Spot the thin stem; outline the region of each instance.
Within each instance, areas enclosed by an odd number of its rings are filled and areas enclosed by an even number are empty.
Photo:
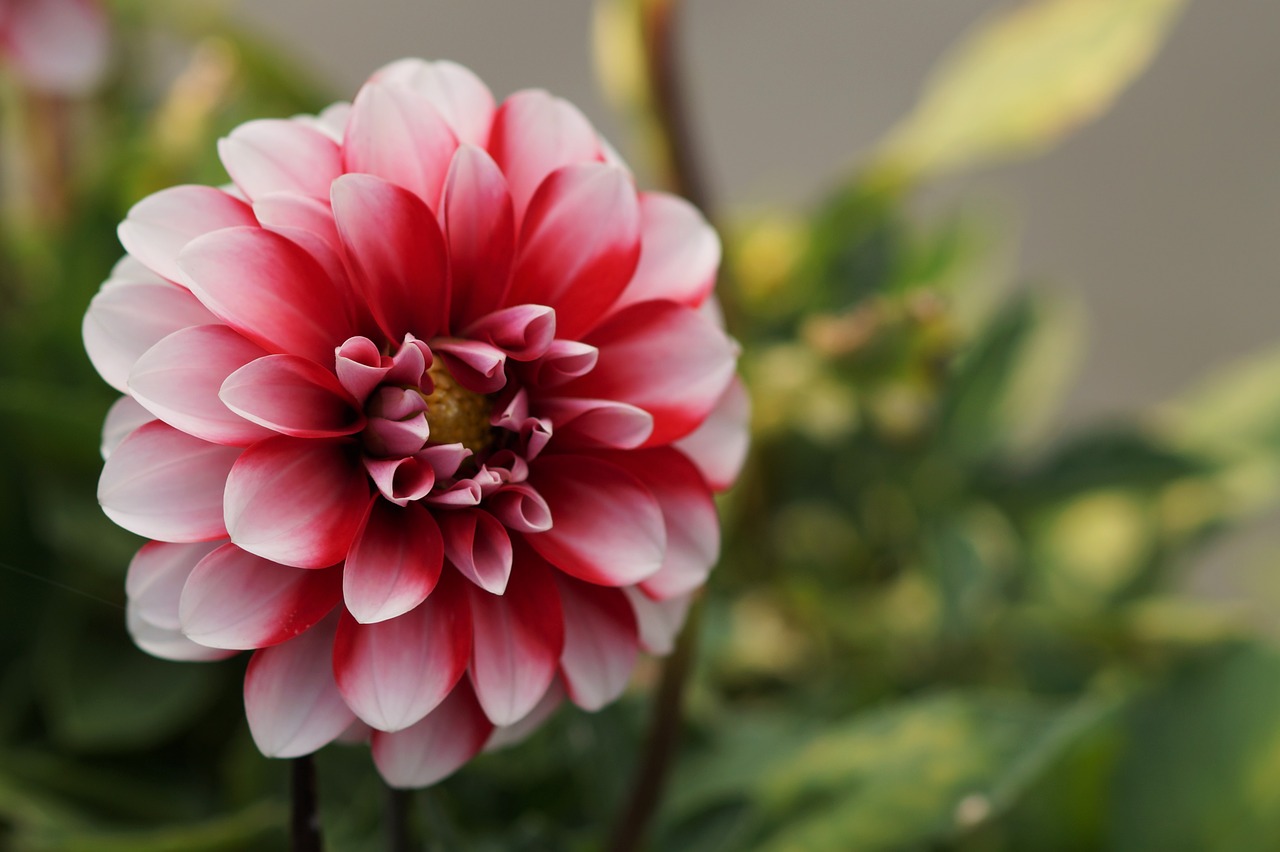
[[[661,800],[669,770],[683,726],[683,695],[695,657],[703,606],[700,597],[693,605],[671,655],[665,662],[651,717],[640,767],[634,780],[631,797],[615,826],[609,848],[614,852],[632,852],[641,848],[651,820]]]
[[[387,802],[388,852],[409,852],[413,848],[411,838],[410,817],[413,801],[412,791],[388,788]]]
[[[322,852],[323,846],[317,804],[315,767],[311,756],[308,755],[293,759],[291,767],[291,790],[292,802],[290,828],[290,852]]]
[[[683,196],[710,217],[711,205],[707,184],[700,167],[700,160],[694,140],[681,81],[683,77],[676,37],[679,0],[642,0],[642,23],[647,73],[653,108],[660,126],[666,161],[669,165],[669,180],[673,190]]]

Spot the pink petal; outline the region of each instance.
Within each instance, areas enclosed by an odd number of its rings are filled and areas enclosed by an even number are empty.
[[[139,358],[130,373],[129,388],[132,396],[158,418],[184,432],[212,443],[244,446],[269,436],[272,432],[230,410],[219,398],[218,392],[224,380],[246,364],[267,354],[261,348],[224,325],[216,324],[191,327],[175,332],[160,341]]]
[[[444,553],[440,529],[429,511],[414,503],[401,509],[375,495],[345,562],[343,578],[344,599],[347,609],[358,623],[369,624],[395,618],[415,608],[432,593],[440,577]]]
[[[601,148],[594,129],[584,115],[570,103],[539,90],[526,90],[511,95],[499,108],[495,116],[488,148],[506,177],[519,221],[535,192],[549,174],[567,165],[602,159]]]
[[[390,733],[374,730],[370,744],[375,764],[386,783],[393,788],[411,788],[431,785],[449,776],[477,754],[493,729],[493,725],[485,716],[474,692],[466,682],[460,682],[442,704],[415,725],[402,731]]]
[[[472,324],[465,332],[465,336],[484,341],[504,352],[509,357],[518,361],[532,361],[545,355],[553,343],[555,334],[555,313],[551,308],[540,305],[517,305],[489,313]]]
[[[497,596],[469,585],[474,627],[474,640],[469,675],[486,716],[497,725],[509,725],[527,715],[545,694],[554,677],[564,642],[563,616],[551,569],[534,554],[522,549],[504,595]]]
[[[345,170],[350,173],[362,173],[379,177],[415,195],[432,211],[436,209],[452,156],[458,145],[457,139],[450,127],[431,103],[412,89],[370,82],[359,91],[347,124],[343,150]]]
[[[721,258],[721,245],[716,233],[697,208],[680,197],[658,192],[640,194],[641,246],[640,260],[632,279],[615,305],[616,309],[645,300],[664,299],[695,308],[712,292]]]
[[[403,507],[428,495],[436,481],[437,473],[429,461],[419,455],[396,459],[378,459],[364,456],[363,464],[381,495],[395,505]]]
[[[473,145],[484,146],[487,142],[495,108],[495,101],[485,84],[471,71],[451,61],[426,62],[419,59],[402,59],[383,67],[371,77],[372,81],[410,88],[431,103],[450,126],[459,140]]]
[[[504,486],[491,496],[486,505],[490,513],[509,529],[522,533],[534,533],[543,532],[551,528],[553,521],[550,510],[545,501],[537,491],[527,484],[519,483]]]
[[[439,516],[445,551],[450,563],[465,577],[477,586],[494,595],[502,595],[507,587],[512,568],[513,556],[510,539],[503,525],[489,513],[481,510],[463,509],[456,511],[442,512]]]
[[[512,746],[524,740],[545,723],[563,703],[565,694],[559,680],[554,680],[541,700],[525,717],[510,725],[495,727],[484,746],[484,752],[495,751]]]
[[[569,698],[585,710],[596,711],[618,698],[629,682],[638,654],[637,621],[627,597],[620,590],[589,584],[558,573],[556,580],[564,613],[565,643],[560,662],[561,672]]]
[[[94,0],[27,0],[27,2],[10,2],[7,10],[0,12],[6,32],[0,32],[0,45],[29,87],[50,93],[65,95],[83,95],[100,82],[107,65],[110,43],[109,23],[104,9]]]
[[[130,602],[126,608],[126,628],[135,644],[143,651],[158,658],[184,662],[210,662],[229,658],[239,652],[233,650],[210,648],[190,640],[177,629],[158,626],[148,621],[139,614],[136,606]]]
[[[126,593],[130,604],[140,618],[158,627],[176,630],[180,629],[179,603],[182,590],[189,576],[200,561],[225,542],[170,543],[153,541],[143,545],[130,562],[126,579]]]
[[[661,601],[652,600],[636,587],[627,587],[622,589],[630,602],[638,620],[640,647],[648,653],[663,655],[672,652],[677,637],[684,623],[693,598],[692,594],[680,596]]]
[[[432,344],[433,352],[448,368],[451,375],[463,388],[479,394],[495,393],[506,385],[505,363],[507,357],[502,350],[482,341],[447,338],[437,338]]]
[[[611,586],[636,584],[658,571],[664,560],[666,537],[662,513],[654,495],[633,475],[596,457],[573,455],[543,455],[531,467],[530,482],[549,504],[555,522],[550,530],[526,537],[530,545],[557,568],[588,582]]]
[[[535,363],[527,374],[527,381],[535,387],[546,389],[558,387],[593,370],[598,360],[599,352],[596,347],[581,342],[561,339],[553,341],[546,354]]]
[[[226,524],[232,541],[250,553],[287,565],[302,568],[320,568],[340,562],[346,555],[359,527],[369,496],[368,483],[351,444],[329,440],[310,440],[280,436],[261,441],[244,452],[229,473],[226,484],[225,509]]]
[[[162,190],[147,197],[133,206],[118,229],[119,239],[126,250],[149,268],[165,278],[176,281],[182,276],[176,258],[186,245],[194,239],[222,228],[254,225],[256,221],[252,209],[243,202],[212,186],[185,185]]]
[[[355,402],[338,381],[334,374],[312,361],[292,355],[269,355],[252,361],[229,375],[220,385],[220,400],[226,407],[243,418],[269,430],[296,437],[312,438],[341,436],[360,431],[365,421]]]
[[[751,404],[747,390],[741,379],[735,376],[717,402],[707,419],[695,430],[673,444],[694,463],[714,490],[723,491],[729,488],[738,478],[746,458],[750,439],[749,428]]]
[[[336,686],[330,662],[337,618],[331,617],[289,641],[255,652],[245,674],[244,691],[245,712],[251,735],[259,750],[268,757],[290,758],[312,753],[342,735],[356,719],[344,702]]]
[[[224,166],[238,188],[251,200],[273,192],[290,191],[321,198],[327,197],[331,182],[342,173],[342,153],[337,143],[327,135],[299,121],[284,119],[259,119],[242,124],[218,142],[218,152]]]
[[[513,210],[505,179],[498,167],[484,150],[464,144],[455,153],[446,181],[441,202],[442,220],[448,242],[452,275],[451,326],[458,329],[501,304],[509,282],[515,247],[515,230]]]
[[[645,410],[629,404],[610,400],[582,399],[565,397],[545,399],[539,403],[539,412],[553,423],[559,446],[586,447],[606,447],[630,449],[641,446],[653,432],[655,418]]]
[[[356,283],[383,332],[393,340],[401,340],[408,332],[420,339],[430,338],[445,325],[448,307],[448,258],[443,236],[433,214],[423,202],[403,188],[371,175],[349,173],[333,184],[332,201],[337,227]]]
[[[144,424],[155,420],[154,416],[129,396],[121,396],[109,409],[104,422],[100,449],[102,457],[105,461],[120,443],[130,434]]]
[[[300,355],[322,364],[332,364],[335,347],[353,335],[356,325],[338,285],[309,253],[283,236],[260,228],[231,228],[196,239],[183,250],[177,262],[185,274],[184,280],[204,305],[228,325],[268,351]]]
[[[279,644],[305,631],[330,613],[341,598],[341,568],[310,571],[283,565],[257,557],[232,544],[224,544],[198,563],[185,584],[180,598],[179,613],[182,632],[200,644],[218,648],[253,649]]]
[[[255,199],[252,209],[257,221],[264,227],[291,237],[300,232],[309,233],[321,239],[335,250],[341,249],[338,234],[326,191],[325,197],[317,197],[288,191],[268,194]]]
[[[206,541],[227,536],[222,510],[223,494],[229,471],[242,452],[240,448],[215,445],[185,434],[161,422],[152,422],[142,426],[120,444],[106,462],[98,486],[98,499],[108,517],[127,530],[151,539],[176,542]]]
[[[559,335],[574,339],[593,326],[624,290],[632,276],[640,255],[640,221],[635,189],[630,177],[618,167],[592,163],[565,167],[549,176],[531,200],[520,234],[512,283],[506,299],[509,304],[531,303],[555,307]]]
[[[157,278],[149,279],[110,280],[92,300],[82,325],[84,345],[94,367],[111,386],[126,392],[129,373],[140,356],[162,339],[183,328],[217,322],[216,318],[188,290]]]
[[[654,415],[655,427],[646,444],[652,446],[665,444],[689,434],[705,420],[733,378],[737,354],[736,346],[721,330],[693,310],[670,302],[655,301],[636,304],[611,316],[586,339],[600,349],[599,360],[593,372],[565,386],[563,393],[589,398],[613,399],[639,406]]]
[[[349,616],[343,616],[333,654],[333,671],[346,702],[360,719],[379,731],[396,731],[412,726],[437,707],[461,679],[470,657],[472,627],[465,593],[459,580],[443,580],[434,592],[416,608],[397,617],[374,624],[360,624]]]

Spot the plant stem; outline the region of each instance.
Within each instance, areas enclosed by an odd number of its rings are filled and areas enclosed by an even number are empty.
[[[389,787],[387,801],[388,849],[392,852],[409,852],[412,848],[410,818],[413,802],[413,792]]]
[[[671,655],[664,664],[639,769],[635,777],[629,802],[615,825],[609,849],[613,852],[632,852],[641,848],[649,824],[661,799],[683,724],[683,695],[695,656],[703,605],[700,597],[694,602]]]
[[[290,852],[322,852],[323,846],[317,803],[315,766],[311,756],[307,755],[293,759],[291,767],[291,792],[292,802],[290,828]]]

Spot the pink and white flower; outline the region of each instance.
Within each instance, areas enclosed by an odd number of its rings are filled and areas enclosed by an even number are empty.
[[[355,98],[314,117],[249,122],[221,140],[218,151],[235,187],[176,186],[140,201],[119,228],[128,255],[94,298],[84,322],[85,345],[97,370],[124,395],[107,417],[99,500],[113,521],[149,539],[129,566],[127,623],[141,648],[172,660],[209,660],[253,649],[244,687],[249,728],[265,755],[304,755],[343,735],[369,736],[375,761],[389,784],[408,787],[434,783],[478,753],[529,732],[566,698],[592,711],[623,692],[640,649],[663,654],[719,553],[719,528],[712,493],[733,483],[745,453],[747,400],[735,375],[736,347],[724,332],[711,297],[721,252],[716,234],[690,204],[668,194],[637,191],[633,178],[576,108],[541,91],[520,91],[498,106],[482,82],[458,64],[404,60],[378,71]]]
[[[53,94],[80,95],[89,91],[101,80],[106,68],[109,49],[109,27],[105,12],[98,0],[0,0],[0,66],[10,66],[28,87]]]

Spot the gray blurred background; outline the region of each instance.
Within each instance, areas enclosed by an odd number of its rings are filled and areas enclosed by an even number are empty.
[[[1269,0],[1193,0],[1163,53],[1112,112],[1043,159],[986,172],[942,188],[945,200],[964,196],[999,211],[1020,233],[1020,269],[1035,281],[1077,294],[1085,307],[1089,342],[1062,423],[1093,420],[1164,399],[1211,368],[1280,340],[1280,110],[1275,109],[1280,71],[1280,4]],[[967,27],[991,10],[1016,4],[994,0],[688,0],[684,43],[700,134],[718,199],[737,207],[808,203],[909,108],[931,64]],[[519,87],[543,86],[576,102],[607,134],[622,142],[618,124],[592,80],[589,0],[374,0],[346,3],[305,0],[241,0],[236,14],[285,46],[347,98],[374,67],[404,55],[455,59],[475,70],[500,97]]]

